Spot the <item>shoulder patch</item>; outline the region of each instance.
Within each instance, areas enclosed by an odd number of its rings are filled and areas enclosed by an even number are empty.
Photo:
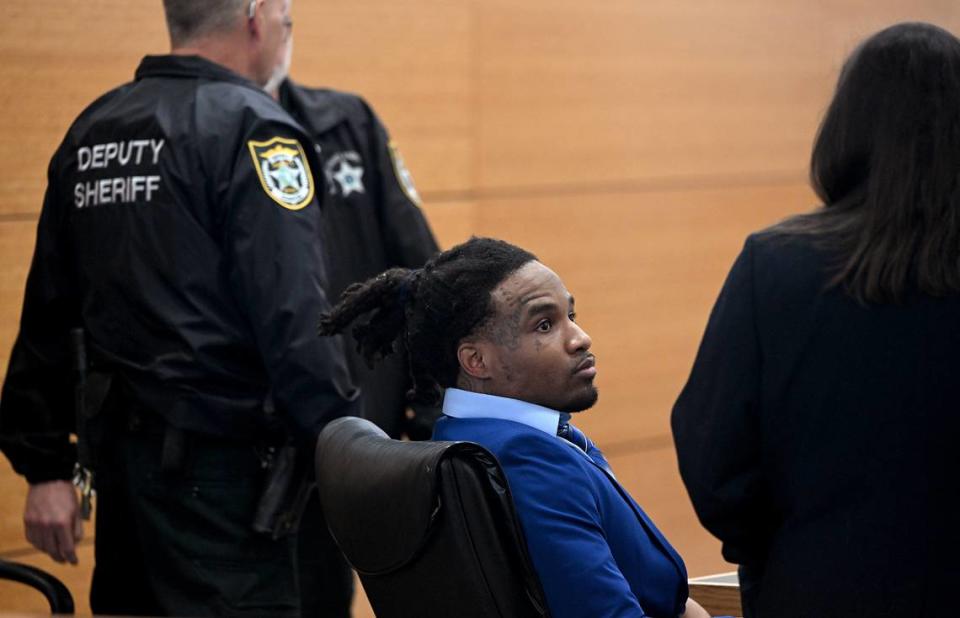
[[[295,139],[276,137],[263,142],[251,140],[247,142],[256,171],[265,192],[282,207],[291,210],[300,210],[310,203],[314,195],[314,181],[302,145]]]
[[[395,143],[390,140],[388,147],[396,176],[406,196],[418,207],[422,206],[421,199],[417,190],[414,185],[413,179],[411,174],[405,165],[404,161]]]

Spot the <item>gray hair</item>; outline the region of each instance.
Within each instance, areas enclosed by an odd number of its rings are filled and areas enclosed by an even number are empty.
[[[163,0],[168,29],[172,45],[176,47],[184,45],[198,38],[212,33],[225,31],[235,26],[239,17],[246,13],[251,0]]]

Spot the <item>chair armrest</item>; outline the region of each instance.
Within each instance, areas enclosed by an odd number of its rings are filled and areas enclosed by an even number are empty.
[[[75,610],[72,595],[65,585],[57,578],[51,574],[38,568],[27,565],[0,559],[0,578],[21,583],[31,587],[42,593],[46,598],[53,614],[73,614]]]

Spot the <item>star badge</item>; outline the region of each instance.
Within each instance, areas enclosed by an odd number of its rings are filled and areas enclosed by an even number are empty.
[[[339,185],[343,196],[346,197],[355,192],[360,193],[364,193],[365,191],[362,179],[364,172],[363,166],[352,166],[348,160],[344,159],[340,161],[340,167],[332,175]]]

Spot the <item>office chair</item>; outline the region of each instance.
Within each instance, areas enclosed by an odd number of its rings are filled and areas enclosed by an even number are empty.
[[[494,456],[481,446],[467,442],[408,442],[393,440],[371,422],[347,416],[328,424],[319,437],[315,459],[321,506],[333,538],[357,573],[377,618],[409,617],[508,618],[540,618],[548,615],[541,586],[531,565],[507,482]]]
[[[72,595],[64,584],[56,577],[40,569],[27,565],[0,559],[0,579],[15,581],[32,587],[42,593],[47,598],[52,614],[73,614],[75,610]]]

